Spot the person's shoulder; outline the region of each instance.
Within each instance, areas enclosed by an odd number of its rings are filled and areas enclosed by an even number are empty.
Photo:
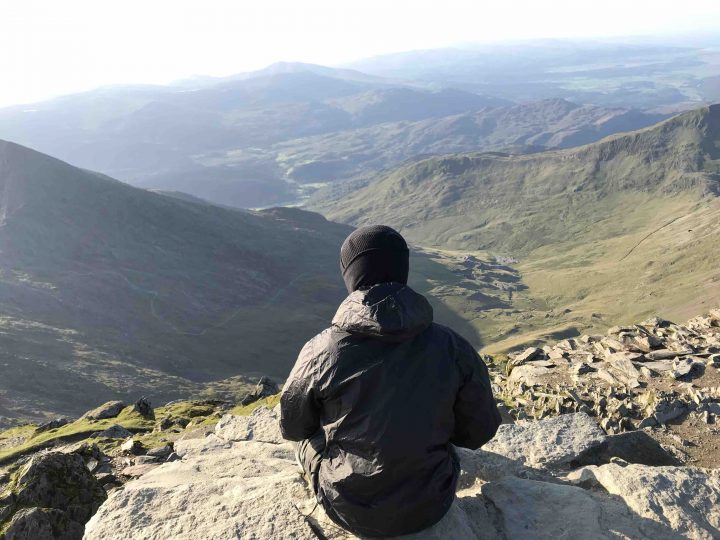
[[[456,331],[449,327],[436,322],[433,322],[430,327],[431,330],[439,335],[442,335],[458,343],[463,345],[472,346],[468,340],[461,335]]]
[[[457,353],[474,355],[477,351],[470,341],[451,328],[435,322],[433,322],[431,326],[431,331],[435,332],[436,336],[441,336],[448,341],[448,343]]]
[[[311,357],[319,355],[326,351],[332,340],[332,336],[333,328],[329,327],[317,334],[305,343],[300,353],[300,356]]]

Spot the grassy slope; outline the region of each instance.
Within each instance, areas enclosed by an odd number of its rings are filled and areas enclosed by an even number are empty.
[[[720,207],[718,203],[718,160],[720,156],[720,106],[687,113],[657,126],[572,150],[513,157],[481,154],[436,157],[402,167],[348,197],[316,207],[335,219],[357,224],[381,221],[396,226],[415,243],[460,253],[482,251],[518,258],[522,279],[529,289],[514,296],[511,308],[478,309],[459,300],[448,300],[455,312],[474,326],[488,351],[505,350],[548,337],[571,335],[581,330],[637,320],[653,312],[681,319],[703,310],[700,304],[719,304],[720,269],[715,263],[720,235]]]
[[[240,374],[285,375],[306,339],[325,327],[345,293],[337,268],[338,247],[350,229],[305,212],[288,209],[247,212],[184,201],[141,190],[71,166],[20,146],[0,142],[0,364],[0,416],[41,418],[47,413],[74,415],[106,399],[134,400],[145,393],[155,402],[201,393],[208,383]]]

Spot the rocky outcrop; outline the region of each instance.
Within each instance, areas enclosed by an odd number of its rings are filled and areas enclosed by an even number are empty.
[[[661,442],[678,446],[680,454],[687,454],[687,459],[717,467],[720,463],[716,450],[719,439],[713,428],[720,415],[720,308],[680,325],[656,317],[635,325],[610,327],[606,335],[584,335],[539,348],[533,347],[509,356],[507,374],[496,373],[494,379],[496,393],[510,406],[509,413],[516,419],[537,419],[579,411],[595,416],[605,432],[614,434],[647,428]]]
[[[84,414],[80,419],[99,420],[117,417],[126,406],[124,402],[120,401],[110,401]]]
[[[248,393],[241,401],[240,405],[245,406],[251,404],[263,398],[269,397],[277,394],[281,391],[277,384],[268,377],[262,377],[252,392]]]
[[[105,491],[87,468],[83,459],[79,454],[53,452],[36,456],[18,471],[5,490],[0,496],[0,540],[22,540],[60,538],[67,540],[75,540],[82,537],[84,525],[97,510],[106,497]]]
[[[609,438],[583,413],[524,424],[503,426],[496,439],[483,450],[458,449],[462,470],[456,502],[443,519],[432,528],[404,538],[416,540],[447,540],[555,538],[626,538],[661,540],[681,537],[709,539],[720,535],[720,485],[717,471],[683,467],[655,467],[631,463],[637,456],[627,444],[623,460],[611,456]],[[86,526],[85,540],[236,538],[335,540],[355,538],[330,522],[314,501],[298,471],[292,445],[280,439],[275,411],[260,407],[250,417],[225,416],[208,437],[177,442],[175,448],[182,460],[161,465],[113,494]],[[578,467],[579,458],[604,444],[606,453],[597,452],[596,465]]]

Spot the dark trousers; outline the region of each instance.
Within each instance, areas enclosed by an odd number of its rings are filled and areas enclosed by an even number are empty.
[[[296,446],[296,454],[298,461],[302,467],[305,479],[314,494],[317,495],[318,491],[318,476],[321,462],[326,445],[325,434],[323,430],[320,430],[310,438],[300,441]]]

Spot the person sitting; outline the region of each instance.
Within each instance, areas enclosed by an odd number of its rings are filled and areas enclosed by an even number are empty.
[[[342,274],[349,293],[332,320],[332,325],[305,344],[284,386],[281,398],[280,428],[285,440],[300,441],[296,447],[298,460],[319,503],[334,522],[357,535],[376,537],[404,535],[424,529],[441,520],[454,502],[459,466],[454,446],[477,449],[494,436],[501,421],[493,396],[487,368],[473,347],[453,330],[433,322],[433,310],[427,300],[408,286],[409,250],[403,236],[388,226],[370,226],[357,229],[343,243],[340,256]]]

